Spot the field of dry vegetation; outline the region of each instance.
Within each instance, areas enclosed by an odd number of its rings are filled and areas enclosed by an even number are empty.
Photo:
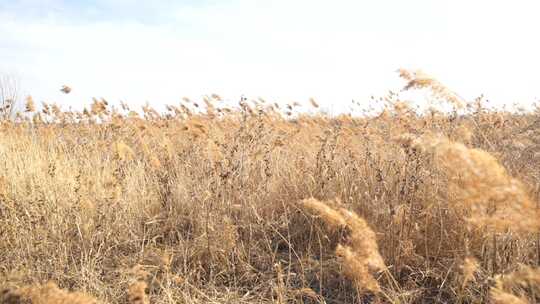
[[[540,111],[523,113],[487,110],[481,98],[466,104],[434,79],[401,70],[407,89],[430,90],[437,99],[453,107],[455,111],[417,113],[393,93],[382,99],[387,108],[378,116],[289,115],[297,106],[280,109],[263,101],[241,103],[239,111],[219,107],[219,96],[211,96],[198,106],[188,99],[160,114],[147,106],[141,115],[125,107],[116,110],[103,100],[95,100],[90,109],[80,112],[66,112],[53,105],[43,105],[37,112],[31,97],[26,100],[26,112],[0,127],[0,303],[133,303],[540,303]],[[206,108],[204,115],[189,109]],[[318,105],[312,100],[313,113]]]

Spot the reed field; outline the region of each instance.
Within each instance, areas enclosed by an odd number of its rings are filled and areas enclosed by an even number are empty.
[[[185,100],[161,113],[147,106],[141,111],[124,106],[115,107],[98,98],[84,112],[66,111],[52,104],[39,104],[28,97],[19,116],[0,124],[0,304],[113,303],[329,303],[540,303],[540,110],[525,112],[488,109],[481,98],[466,102],[432,77],[401,70],[406,89],[431,92],[434,100],[452,110],[416,112],[395,93],[370,102],[380,102],[385,108],[375,115],[321,115],[315,99],[311,103],[280,106],[262,100],[241,102],[237,109],[220,106],[220,96],[212,95],[202,101]]]

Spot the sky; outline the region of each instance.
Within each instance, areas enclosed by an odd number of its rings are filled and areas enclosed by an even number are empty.
[[[77,107],[91,102],[91,97],[103,97],[112,102],[123,101],[136,107],[147,102],[153,105],[176,104],[185,96],[195,99],[214,93],[236,101],[242,94],[250,98],[261,97],[271,101],[289,102],[293,101],[304,102],[313,97],[327,109],[344,108],[353,100],[369,103],[371,95],[382,96],[389,90],[398,90],[404,85],[395,72],[398,68],[421,69],[469,100],[483,94],[495,104],[531,104],[540,98],[540,17],[540,1],[460,0],[448,1],[426,0],[331,1],[309,0],[177,0],[136,1],[132,0],[0,0],[0,73],[14,75],[19,81],[21,91],[39,101],[56,102],[61,105]],[[73,91],[68,95],[59,92],[62,85],[69,85]]]

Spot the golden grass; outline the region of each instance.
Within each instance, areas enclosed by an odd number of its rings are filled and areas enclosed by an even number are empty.
[[[199,113],[194,101],[186,100],[162,113],[146,106],[141,114],[124,105],[118,110],[104,100],[95,100],[89,109],[79,112],[67,112],[54,105],[43,105],[37,113],[33,99],[27,98],[26,113],[19,115],[16,122],[3,122],[0,127],[0,285],[6,287],[0,297],[0,303],[460,303],[535,303],[539,302],[540,227],[539,212],[540,184],[540,112],[519,114],[486,110],[479,101],[463,109],[463,115],[433,111],[419,115],[393,95],[385,99],[393,102],[381,115],[374,117],[307,115],[285,118],[300,105],[292,104],[282,109],[262,101],[242,101],[239,111],[220,107],[217,94],[204,100],[208,113]],[[455,103],[440,83],[424,75],[401,71],[410,88],[427,88]]]
[[[343,269],[343,273],[352,281],[359,292],[365,291],[376,292],[380,292],[380,287],[377,281],[372,275],[371,271],[380,271],[386,268],[382,257],[379,252],[375,234],[368,225],[365,220],[353,213],[344,209],[337,211],[331,208],[324,203],[312,198],[302,202],[302,208],[311,213],[321,218],[329,232],[328,234],[334,234],[340,230],[339,242],[335,250],[337,256],[341,257],[341,265]]]
[[[12,290],[6,289],[2,291],[2,294],[0,299],[1,303],[24,303],[47,304],[96,304],[99,302],[94,298],[84,293],[78,292],[67,292],[58,288],[54,283],[50,282],[44,285],[36,285],[28,287],[20,288],[16,290]]]

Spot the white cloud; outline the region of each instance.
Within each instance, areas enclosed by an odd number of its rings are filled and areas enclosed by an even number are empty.
[[[119,0],[106,4],[102,1],[95,6],[112,17],[83,20],[77,20],[81,9],[71,7],[62,12],[62,1],[49,0],[55,12],[35,19],[17,18],[20,13],[16,8],[0,14],[4,20],[0,25],[0,69],[15,71],[21,76],[24,87],[38,99],[78,105],[89,101],[92,96],[101,96],[113,100],[126,100],[136,105],[148,101],[155,103],[173,103],[186,95],[194,97],[215,92],[234,99],[242,94],[272,98],[306,100],[313,95],[324,103],[348,104],[351,99],[361,100],[399,86],[394,70],[399,67],[423,68],[467,97],[474,97],[483,92],[499,101],[532,100],[538,95],[536,71],[540,68],[540,61],[536,60],[540,45],[534,38],[535,28],[539,28],[534,13],[539,6],[534,1],[518,1],[522,6],[500,1],[446,2],[421,0],[364,2],[356,1],[258,1],[208,2],[203,5],[173,5],[169,2],[144,2],[153,4],[127,10],[129,18],[123,15],[123,8],[131,7],[128,0]],[[58,89],[65,83],[73,87],[73,94],[63,96]],[[144,19],[138,16],[146,10],[148,14]]]

